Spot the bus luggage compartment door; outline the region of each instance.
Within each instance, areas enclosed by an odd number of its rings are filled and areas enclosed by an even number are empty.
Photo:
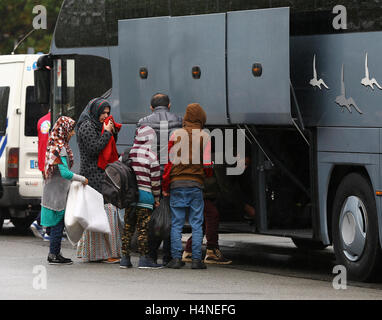
[[[210,14],[208,15],[173,17],[171,18],[170,39],[170,54],[171,58],[170,67],[170,81],[172,105],[172,111],[177,113],[183,115],[188,104],[196,102],[202,106],[207,114],[207,120],[208,124],[227,124],[226,104],[225,59],[225,38],[226,14]]]
[[[169,93],[169,54],[168,50],[169,46],[169,17],[160,17],[158,18],[132,19],[119,21],[119,69],[121,117],[125,122],[134,123],[149,113],[150,101],[152,95],[158,92]]]
[[[227,53],[228,59],[227,63],[228,85],[228,107],[231,123],[245,123],[261,125],[288,125],[292,123],[290,107],[290,89],[289,18],[289,8],[274,8],[257,10],[229,12],[227,16]]]

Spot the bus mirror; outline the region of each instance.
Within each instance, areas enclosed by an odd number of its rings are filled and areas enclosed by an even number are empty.
[[[40,104],[49,104],[50,102],[50,70],[44,68],[42,69],[39,68],[34,71],[34,83],[36,102]]]

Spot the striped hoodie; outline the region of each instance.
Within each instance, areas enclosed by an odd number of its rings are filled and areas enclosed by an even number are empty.
[[[138,188],[141,191],[152,193],[155,202],[159,202],[160,198],[160,166],[156,154],[151,149],[151,145],[156,146],[156,135],[154,130],[148,126],[143,126],[137,129],[133,147],[130,151],[129,156],[132,162],[131,164],[136,176]]]

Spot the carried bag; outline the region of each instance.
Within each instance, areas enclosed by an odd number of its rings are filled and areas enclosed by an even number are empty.
[[[97,191],[88,185],[82,187],[82,195],[80,192],[80,198],[81,196],[79,203],[82,204],[78,206],[82,210],[76,210],[74,216],[84,228],[88,231],[103,233],[107,234],[111,234],[111,230],[109,221],[107,215],[105,211],[104,206],[103,196]]]
[[[72,182],[69,190],[65,213],[65,225],[68,237],[72,244],[76,244],[81,239],[82,235],[85,230],[100,233],[111,234],[110,224],[104,209],[104,204],[102,195],[94,189],[89,186],[85,186],[79,182]]]
[[[169,197],[164,197],[160,202],[160,204],[153,212],[150,219],[149,226],[149,235],[162,240],[166,239],[170,236],[171,228],[171,217],[170,204]]]
[[[112,204],[120,209],[128,208],[132,204],[137,202],[139,198],[139,194],[137,184],[136,177],[132,167],[128,164],[128,165],[119,161],[117,161],[107,165],[105,171],[105,176],[102,187],[102,193],[104,198],[106,202]]]
[[[64,219],[67,236],[72,245],[75,245],[80,240],[85,229],[79,222],[75,215],[77,209],[79,189],[82,188],[82,183],[78,182],[72,182],[68,194],[66,206]]]

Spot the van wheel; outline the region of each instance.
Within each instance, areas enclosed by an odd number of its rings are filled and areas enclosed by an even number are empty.
[[[322,242],[309,239],[293,238],[292,239],[293,243],[295,244],[298,249],[307,250],[324,250],[327,246],[328,245],[324,245]]]
[[[371,186],[368,180],[360,174],[356,173],[351,173],[344,178],[338,187],[333,205],[332,222],[332,232],[333,244],[337,262],[345,266],[349,277],[359,281],[370,281],[374,279],[380,269],[382,258],[381,250],[379,238],[377,212],[374,194]]]
[[[21,218],[12,218],[11,221],[17,230],[18,232],[23,233],[27,232],[30,226],[34,220],[34,217],[28,216],[29,217]]]

